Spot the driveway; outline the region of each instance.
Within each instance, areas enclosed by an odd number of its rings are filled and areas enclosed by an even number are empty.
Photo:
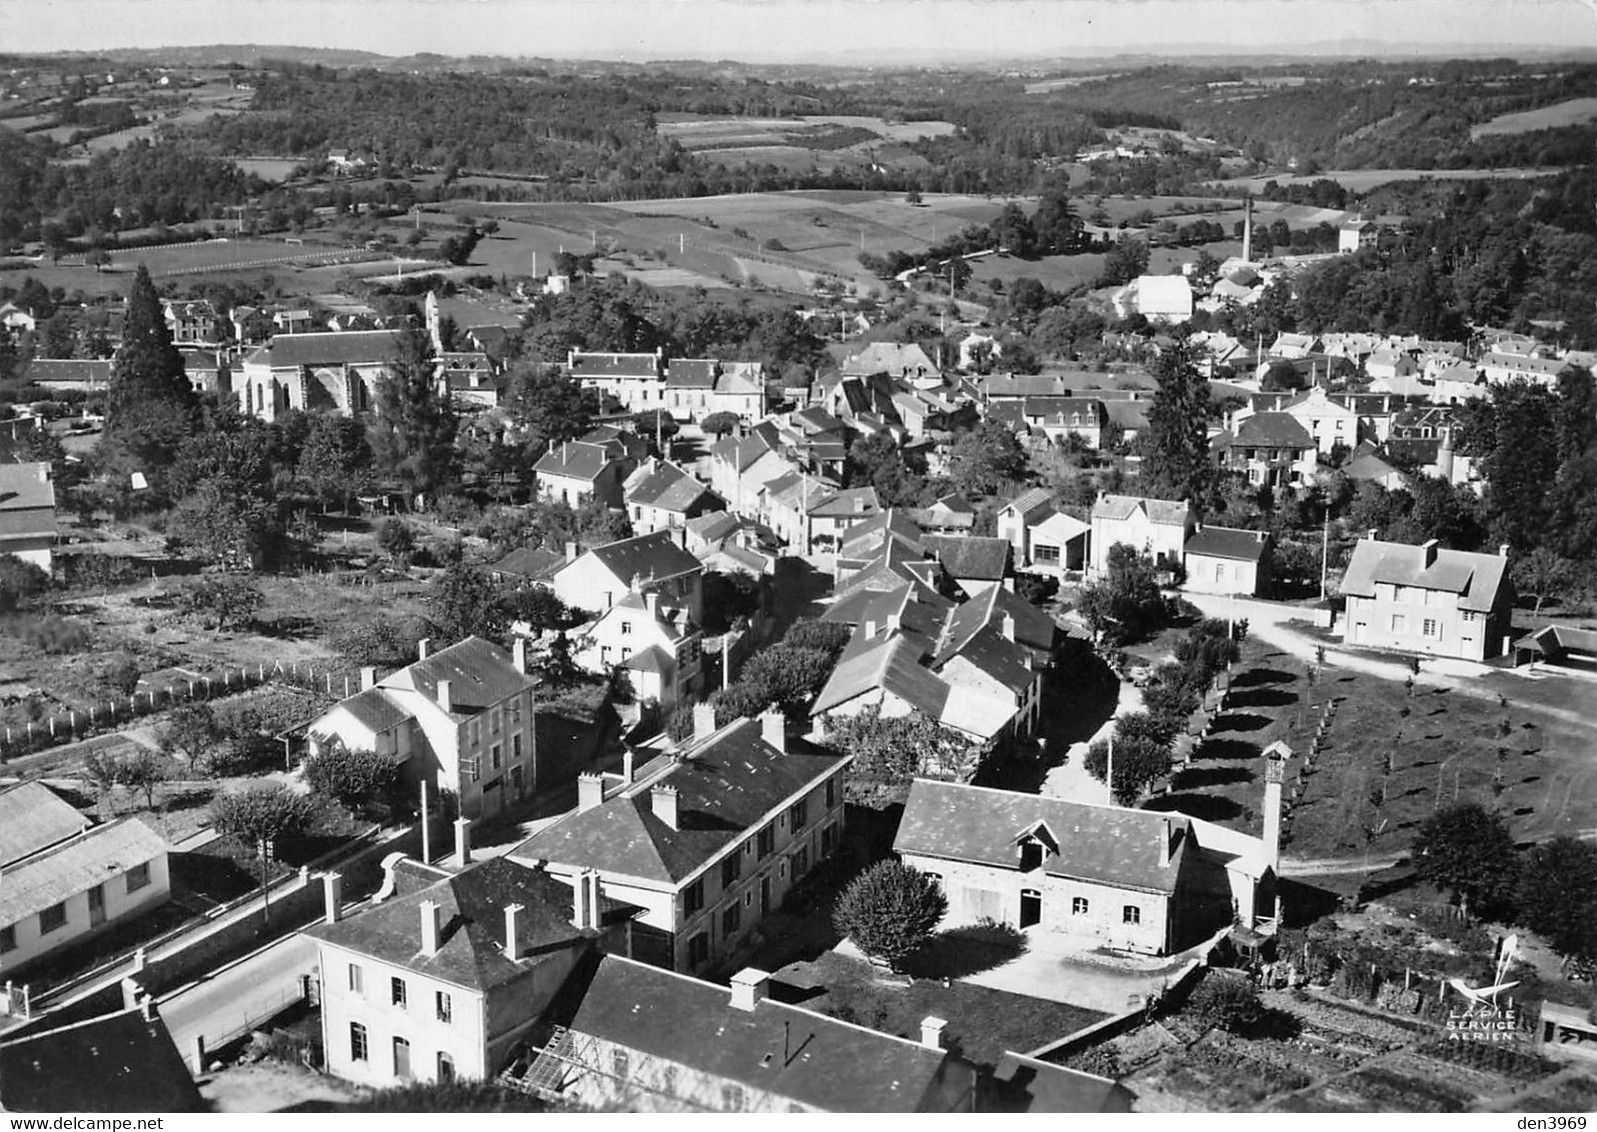
[[[1160,994],[1194,955],[1185,953],[1167,958],[1151,958],[1110,956],[1083,950],[1081,943],[1061,933],[1040,930],[1034,927],[1025,930],[1027,951],[998,967],[964,977],[966,981],[985,987],[1052,1000],[1116,1015],[1142,1005],[1148,996]]]
[[[1106,720],[1088,740],[1072,743],[1063,762],[1049,770],[1039,790],[1041,794],[1077,802],[1104,803],[1108,801],[1105,784],[1088,774],[1084,765],[1087,752],[1092,743],[1107,740],[1114,729],[1116,720],[1119,716],[1145,711],[1141,690],[1130,684],[1121,684],[1113,716]]]
[[[317,966],[317,948],[314,940],[297,932],[228,967],[158,1000],[160,1013],[185,1061],[192,1061],[194,1039],[202,1035],[210,1052],[295,1003],[301,998],[300,977]]]

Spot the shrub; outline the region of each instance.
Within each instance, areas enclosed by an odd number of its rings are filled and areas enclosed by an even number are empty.
[[[336,741],[306,763],[305,776],[307,783],[320,795],[333,798],[352,809],[378,801],[397,784],[399,767],[392,758],[368,749],[348,747]]]
[[[834,926],[873,959],[882,961],[895,968],[926,943],[947,911],[947,900],[937,880],[900,861],[891,859],[881,861],[862,872],[839,897],[833,913]]]
[[[276,839],[301,833],[311,825],[315,814],[315,805],[310,797],[294,793],[283,785],[272,787],[255,787],[222,795],[213,802],[210,808],[211,825],[218,832],[253,850],[262,839]]]
[[[47,615],[40,618],[25,622],[22,631],[23,638],[31,647],[51,655],[79,652],[89,648],[91,641],[88,628],[80,623],[54,615]]]
[[[1234,1033],[1242,1033],[1258,1025],[1265,1017],[1265,1010],[1257,990],[1248,979],[1211,970],[1189,997],[1186,1008],[1195,1022],[1204,1027],[1213,1027]]]
[[[125,697],[134,693],[141,675],[140,665],[131,657],[123,653],[108,666],[103,678],[106,684]]]

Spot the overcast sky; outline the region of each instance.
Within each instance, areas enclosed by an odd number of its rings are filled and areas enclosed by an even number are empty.
[[[36,51],[224,43],[288,44],[362,49],[390,55],[417,52],[648,59],[685,57],[791,61],[876,51],[880,61],[958,53],[981,59],[1192,45],[1311,45],[1350,39],[1401,45],[1523,45],[1597,47],[1597,0],[987,0],[0,0],[0,50]]]

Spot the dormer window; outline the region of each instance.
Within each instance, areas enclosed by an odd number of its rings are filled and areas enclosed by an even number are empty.
[[[1024,872],[1029,872],[1041,867],[1044,857],[1044,847],[1035,840],[1028,839],[1020,844],[1020,869]]]

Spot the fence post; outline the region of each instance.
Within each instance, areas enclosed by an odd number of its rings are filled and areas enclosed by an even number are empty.
[[[70,728],[75,735],[76,723],[76,715],[75,710],[70,713]]]
[[[56,735],[56,716],[52,714],[49,719],[49,724],[50,734],[52,738]]]

